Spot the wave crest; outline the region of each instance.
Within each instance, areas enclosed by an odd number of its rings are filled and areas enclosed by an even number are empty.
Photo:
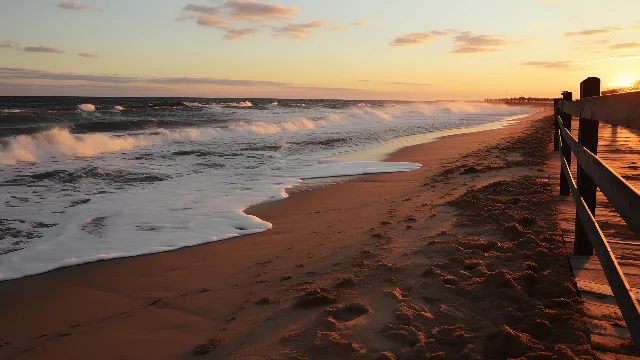
[[[78,110],[82,111],[83,112],[95,112],[96,110],[96,109],[95,105],[91,104],[81,104],[77,106]]]

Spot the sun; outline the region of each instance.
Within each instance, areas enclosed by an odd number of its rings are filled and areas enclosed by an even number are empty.
[[[623,76],[619,78],[616,84],[614,84],[614,86],[619,87],[628,87],[632,85],[633,85],[636,80],[633,78],[629,76]]]

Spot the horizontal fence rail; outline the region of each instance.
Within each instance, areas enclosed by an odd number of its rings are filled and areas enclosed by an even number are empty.
[[[563,91],[563,98],[554,101],[555,117],[554,150],[561,150],[560,195],[572,195],[576,208],[576,228],[574,246],[574,253],[580,255],[592,255],[595,251],[637,350],[640,352],[640,307],[631,290],[619,266],[613,253],[596,220],[596,188],[602,192],[640,241],[640,192],[602,161],[597,155],[599,122],[640,130],[640,92],[635,92],[604,96],[600,96],[600,79],[591,77],[581,83],[581,100],[572,101],[572,93]],[[576,184],[570,170],[572,152],[577,160],[578,179]],[[572,126],[572,117],[579,117],[578,140],[571,134]]]
[[[631,129],[640,130],[640,91],[633,92],[582,99],[578,101],[559,101],[558,106],[562,112],[576,117],[604,122],[613,125],[623,126]]]
[[[595,250],[611,289],[625,321],[630,334],[636,343],[635,339],[640,339],[640,307],[637,301],[634,297],[628,284],[606,239],[602,233],[595,219],[592,215],[579,193],[570,171],[569,166],[566,161],[562,158],[562,170],[568,179],[574,201],[576,205],[576,210],[581,219],[587,233]]]
[[[589,176],[636,235],[640,236],[640,194],[636,189],[602,161],[602,160],[579,144],[572,134],[558,121],[558,126],[563,136],[562,138],[570,148],[578,160],[581,167]]]

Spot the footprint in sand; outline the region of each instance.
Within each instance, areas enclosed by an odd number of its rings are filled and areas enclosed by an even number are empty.
[[[334,319],[343,322],[350,322],[367,314],[372,311],[365,305],[358,303],[354,303],[352,304],[344,305],[324,310],[324,313],[328,315]]]

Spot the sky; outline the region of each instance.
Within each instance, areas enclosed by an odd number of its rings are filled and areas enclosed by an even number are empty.
[[[626,85],[640,76],[640,0],[248,0],[83,0],[63,2],[59,0],[0,0],[0,95],[151,96],[237,97],[242,98],[327,98],[412,101],[454,99],[469,100],[509,96],[558,97],[562,90],[573,91],[578,98],[580,82],[591,75],[602,79],[602,89]]]

